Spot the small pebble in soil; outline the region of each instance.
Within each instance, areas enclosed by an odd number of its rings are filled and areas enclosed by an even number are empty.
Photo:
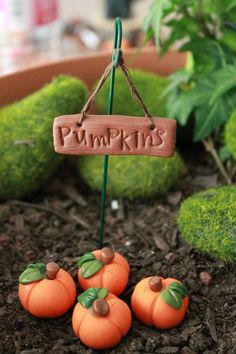
[[[172,252],[168,252],[170,253],[166,254],[164,258],[165,258],[168,263],[172,264],[176,261],[177,257],[178,256],[174,253]]]
[[[158,236],[155,236],[154,239],[155,244],[159,250],[163,252],[163,253],[167,253],[170,249],[170,248],[167,242],[162,238]]]
[[[175,206],[179,204],[181,200],[182,196],[182,192],[180,191],[175,191],[173,192],[168,194],[167,199],[167,201],[171,204]]]
[[[151,257],[153,255],[154,255],[155,252],[154,251],[150,249],[145,249],[147,250],[143,250],[139,251],[139,255],[140,257],[145,259]]]
[[[119,202],[116,200],[112,200],[111,203],[111,209],[114,210],[118,210],[119,208]]]
[[[212,279],[211,275],[207,272],[206,271],[202,271],[199,275],[201,281],[205,286],[209,286],[212,280]]]

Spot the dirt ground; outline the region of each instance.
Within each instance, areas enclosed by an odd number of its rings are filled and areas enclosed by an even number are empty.
[[[103,353],[129,353],[192,354],[196,353],[211,354],[232,354],[236,352],[236,268],[195,251],[181,240],[176,225],[176,217],[181,200],[196,191],[219,184],[219,176],[209,158],[202,152],[195,152],[185,156],[188,168],[182,178],[167,196],[144,201],[119,201],[119,209],[115,211],[111,209],[111,200],[107,199],[107,208],[105,232],[105,243],[127,257],[132,271],[128,287],[121,297],[129,304],[130,298],[134,285],[143,277],[156,274],[166,277],[175,277],[183,281],[189,290],[190,304],[188,312],[182,325],[172,330],[162,331],[146,327],[133,318],[132,329],[117,347]],[[25,312],[19,303],[17,293],[19,275],[29,262],[54,260],[72,273],[77,285],[76,270],[76,262],[81,254],[97,248],[97,230],[100,195],[86,189],[74,172],[74,167],[67,162],[42,191],[26,202],[13,201],[0,205],[0,353],[20,353],[24,354],[49,353],[97,353],[87,348],[74,335],[71,324],[72,309],[61,318],[49,320],[38,319]],[[203,271],[208,272],[213,279],[207,287],[198,276]]]

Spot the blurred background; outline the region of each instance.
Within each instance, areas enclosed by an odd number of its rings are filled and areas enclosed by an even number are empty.
[[[0,0],[0,74],[5,74],[27,65],[33,65],[42,62],[96,51],[111,50],[112,46],[113,26],[115,17],[120,16],[123,21],[123,49],[140,45],[144,38],[141,29],[143,18],[147,13],[151,0],[45,0]]]

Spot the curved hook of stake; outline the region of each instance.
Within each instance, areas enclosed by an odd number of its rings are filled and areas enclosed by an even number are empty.
[[[122,37],[122,25],[121,20],[118,16],[115,21],[114,30],[114,34],[113,53],[113,58],[112,56],[113,62],[113,67],[117,67],[119,64],[120,58],[122,53],[121,49]]]

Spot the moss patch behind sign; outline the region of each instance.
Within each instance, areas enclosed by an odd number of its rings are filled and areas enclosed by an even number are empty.
[[[175,183],[178,179],[181,173],[182,163],[181,157],[176,153],[174,157],[170,158],[165,158],[145,156],[139,156],[135,155],[129,156],[109,156],[109,165],[107,191],[108,194],[113,197],[125,197],[130,199],[148,197],[153,197],[158,194],[165,194]],[[103,156],[81,156],[78,162],[78,169],[81,176],[86,183],[93,189],[97,191],[101,190],[103,171]]]
[[[166,98],[162,97],[162,94],[168,83],[167,78],[148,72],[133,69],[129,70],[133,81],[137,89],[150,113],[154,116],[158,116],[162,117],[165,116],[165,112]],[[128,84],[120,70],[117,70],[115,78],[114,98],[113,105],[113,114],[116,114],[132,116],[142,116],[146,115],[132,96]],[[109,80],[107,80],[96,99],[96,106],[99,114],[107,114],[109,91]]]

